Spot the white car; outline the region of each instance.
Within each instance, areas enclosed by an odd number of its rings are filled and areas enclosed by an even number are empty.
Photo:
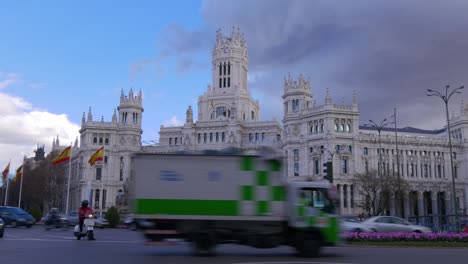
[[[361,223],[366,226],[373,232],[385,233],[394,232],[408,232],[408,233],[412,232],[417,233],[430,233],[433,231],[429,228],[424,226],[414,225],[404,219],[398,217],[390,216],[377,216],[367,219]]]
[[[372,232],[369,228],[369,227],[363,224],[357,217],[353,216],[341,216],[340,219],[340,227],[341,232],[359,232],[357,233],[364,232]]]

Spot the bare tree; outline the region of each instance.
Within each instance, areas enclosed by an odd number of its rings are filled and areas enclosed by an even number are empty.
[[[398,193],[398,188],[402,192],[408,191],[409,187],[407,181],[401,178],[399,180],[397,174],[388,174],[382,175],[382,183],[376,170],[360,174],[355,174],[352,181],[355,186],[357,186],[358,192],[361,196],[361,200],[357,205],[366,212],[370,216],[381,215],[385,210],[385,208],[389,208],[389,200]]]

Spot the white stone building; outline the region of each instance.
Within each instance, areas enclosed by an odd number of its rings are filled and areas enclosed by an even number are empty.
[[[334,182],[337,186],[340,196],[340,209],[342,214],[355,214],[363,211],[357,206],[361,199],[358,187],[353,185],[353,176],[357,173],[364,173],[370,170],[378,171],[379,161],[379,133],[375,126],[361,125],[356,95],[353,96],[351,105],[333,103],[328,88],[324,102],[318,105],[313,98],[309,81],[300,76],[296,82],[289,76],[285,79],[283,96],[284,108],[283,152],[287,160],[286,171],[289,180],[323,180],[324,162],[333,161]],[[454,214],[449,144],[446,129],[431,131],[407,127],[394,129],[393,125],[383,128],[380,134],[382,176],[400,172],[401,177],[409,183],[410,192],[404,193],[404,202],[402,208],[405,216],[445,214]],[[459,116],[451,118],[452,139],[456,188],[456,197],[460,210],[466,213],[468,186],[468,139],[468,104],[460,110]],[[395,197],[391,197],[387,213],[393,215],[401,215]],[[397,162],[397,144],[399,153]]]
[[[81,200],[88,199],[91,205],[96,211],[100,211],[102,206],[103,213],[110,207],[119,203],[119,198],[124,192],[126,181],[129,177],[130,171],[130,156],[134,153],[142,150],[141,137],[142,131],[141,127],[143,110],[142,103],[142,95],[141,90],[136,96],[131,89],[127,97],[122,91],[120,98],[120,104],[114,112],[111,122],[106,122],[102,117],[100,121],[94,121],[91,109],[90,107],[87,117],[83,114],[80,132],[80,146],[77,140],[72,148],[71,182],[70,187],[70,198],[69,205],[72,211],[77,209],[80,205]],[[104,160],[96,162],[92,167],[88,162],[91,156],[102,146],[104,146]],[[59,147],[59,143],[56,141],[55,148]]]
[[[251,93],[247,86],[248,62],[247,44],[242,34],[238,30],[232,32],[230,37],[223,36],[220,31],[217,32],[215,46],[212,53],[212,85],[208,85],[206,92],[198,98],[198,119],[194,122],[192,109],[189,105],[186,114],[186,121],[183,126],[175,127],[167,127],[161,126],[160,131],[159,146],[153,151],[160,152],[168,152],[186,150],[219,150],[232,147],[241,149],[248,152],[254,151],[261,146],[279,145],[281,138],[281,126],[276,120],[266,121],[260,121],[260,103],[252,98]]]
[[[361,198],[352,180],[354,174],[377,169],[379,161],[379,138],[377,130],[373,127],[361,125],[356,94],[351,100],[351,104],[335,104],[328,89],[323,103],[317,103],[313,96],[309,81],[300,76],[295,81],[290,75],[285,79],[283,98],[284,107],[283,128],[276,120],[260,121],[260,103],[253,99],[247,85],[248,63],[247,44],[242,34],[237,29],[229,37],[223,36],[218,30],[212,56],[212,83],[198,99],[198,119],[194,120],[192,107],[187,107],[185,125],[174,127],[161,126],[159,144],[142,147],[141,138],[141,129],[143,106],[141,92],[135,97],[132,90],[127,97],[122,93],[119,105],[110,122],[93,121],[91,109],[86,120],[83,113],[80,142],[80,147],[76,142],[73,148],[71,196],[70,207],[75,209],[81,199],[88,199],[91,190],[91,202],[96,209],[103,203],[103,211],[115,204],[129,176],[130,156],[137,151],[164,153],[179,151],[218,150],[234,147],[252,153],[260,146],[272,146],[282,149],[285,159],[285,175],[288,180],[323,180],[323,163],[333,159],[334,181],[340,193],[340,209],[342,214],[354,214],[362,211],[357,205]],[[453,214],[451,183],[450,157],[446,129],[431,131],[408,127],[396,129],[400,160],[396,161],[395,128],[387,127],[381,131],[381,166],[388,175],[396,171],[399,164],[400,176],[410,183],[410,191],[404,194],[404,215]],[[468,103],[456,117],[451,118],[457,197],[459,207],[466,212],[468,185],[468,140]],[[105,160],[92,167],[87,163],[90,157],[101,145],[105,146]],[[390,214],[397,214],[398,208],[392,198],[388,209]]]

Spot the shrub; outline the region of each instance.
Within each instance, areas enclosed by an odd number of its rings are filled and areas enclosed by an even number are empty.
[[[112,207],[108,209],[106,213],[106,218],[109,222],[109,226],[112,227],[116,227],[120,222],[120,215],[116,207]]]
[[[36,204],[32,206],[28,213],[35,218],[36,221],[40,221],[40,220],[42,216],[41,210],[37,204]]]

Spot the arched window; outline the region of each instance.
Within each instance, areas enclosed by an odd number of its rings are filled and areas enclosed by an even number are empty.
[[[341,124],[341,131],[345,131],[345,125],[343,124]]]
[[[96,189],[95,192],[95,200],[94,204],[95,208],[99,208],[100,194],[100,189]]]
[[[319,131],[319,127],[317,124],[315,127],[315,133],[318,133]]]
[[[253,137],[252,133],[249,133],[249,142],[252,142],[253,141]]]
[[[255,112],[253,111],[251,111],[251,119],[254,120],[255,120]]]
[[[338,131],[339,129],[338,123],[337,125],[335,122],[335,131]]]
[[[321,124],[320,127],[320,132],[324,132],[324,124]]]
[[[351,125],[349,124],[347,124],[346,129],[347,132],[350,132],[351,130]]]
[[[106,207],[106,197],[107,193],[106,189],[103,189],[102,198],[102,208],[105,209]]]

